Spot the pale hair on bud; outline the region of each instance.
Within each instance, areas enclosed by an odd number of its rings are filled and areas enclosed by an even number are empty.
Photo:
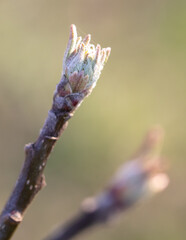
[[[65,75],[71,85],[72,92],[83,92],[86,96],[90,93],[95,86],[100,76],[102,70],[109,57],[111,51],[111,47],[101,49],[101,47],[98,43],[96,47],[90,43],[91,38],[90,34],[86,35],[83,40],[80,36],[78,38],[77,33],[76,27],[73,23],[70,28],[70,33],[66,51],[65,52],[63,62],[63,70],[62,75]],[[77,76],[77,80],[75,79]]]

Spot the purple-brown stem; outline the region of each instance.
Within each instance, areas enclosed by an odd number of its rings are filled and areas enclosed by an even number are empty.
[[[82,41],[80,37],[78,39],[75,25],[71,25],[69,39],[63,62],[63,69],[62,78],[55,91],[53,100],[53,104],[44,125],[36,142],[26,145],[25,150],[25,160],[20,174],[13,191],[0,216],[0,240],[8,240],[12,235],[22,220],[24,212],[35,196],[45,185],[45,181],[43,173],[47,160],[56,142],[61,134],[67,126],[67,122],[72,116],[74,112],[81,103],[84,98],[91,93],[92,90],[95,86],[105,63],[108,59],[111,50],[110,48],[102,49],[98,44],[96,48],[90,43],[90,35],[87,35]]]
[[[96,225],[107,221],[115,216],[116,214],[126,210],[131,207],[145,197],[150,196],[165,189],[169,183],[169,179],[164,170],[162,159],[159,155],[163,137],[163,132],[161,128],[153,128],[147,135],[141,147],[133,159],[121,166],[111,182],[103,192],[94,198],[85,199],[82,205],[82,209],[78,216],[75,217],[65,225],[61,227],[58,231],[46,238],[45,240],[67,240],[71,239],[85,230]]]
[[[63,97],[61,94],[61,86],[64,81],[65,77],[64,74],[62,78],[58,85],[54,96],[52,109],[49,111],[48,116],[46,120],[38,138],[34,143],[29,144],[25,146],[25,160],[21,171],[18,179],[10,197],[5,206],[0,216],[0,240],[9,240],[16,229],[23,219],[23,215],[26,209],[38,192],[46,185],[45,180],[43,173],[45,167],[49,156],[56,142],[60,136],[67,126],[69,120],[73,115],[73,113],[78,106],[86,95],[81,93],[76,93],[68,94],[63,92]]]

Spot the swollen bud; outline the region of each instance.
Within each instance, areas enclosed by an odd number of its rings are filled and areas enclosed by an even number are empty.
[[[64,55],[62,77],[60,82],[57,87],[54,97],[54,108],[63,112],[73,112],[81,103],[85,96],[89,95],[96,84],[99,78],[104,65],[108,59],[112,48],[103,48],[102,50],[99,44],[95,47],[94,45],[90,43],[91,37],[89,33],[82,41],[82,38],[77,36],[77,31],[75,25],[71,25],[70,30],[70,34],[69,39],[66,50]]]

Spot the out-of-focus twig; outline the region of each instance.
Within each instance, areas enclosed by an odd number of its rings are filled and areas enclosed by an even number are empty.
[[[118,171],[106,189],[96,197],[87,199],[83,202],[80,214],[52,235],[44,240],[67,240],[72,238],[84,230],[97,224],[102,223],[112,218],[115,214],[127,209],[132,206],[140,200],[148,196],[152,195],[165,189],[169,183],[169,179],[166,173],[161,156],[159,155],[163,137],[163,131],[159,126],[149,131],[140,149],[133,159],[124,164]]]
[[[77,37],[77,33],[75,25],[71,25],[69,40],[63,61],[63,69],[61,81],[59,83],[54,94],[52,107],[50,111],[38,138],[36,142],[26,145],[25,150],[25,161],[22,169],[13,191],[0,216],[0,240],[9,240],[15,230],[22,220],[24,212],[35,196],[45,185],[45,181],[43,173],[48,157],[61,134],[67,126],[68,120],[72,117],[74,112],[88,94],[89,95],[96,84],[104,65],[108,58],[110,53],[111,48],[101,49],[100,45],[95,46],[90,43],[90,35],[87,35],[82,41],[82,37]]]

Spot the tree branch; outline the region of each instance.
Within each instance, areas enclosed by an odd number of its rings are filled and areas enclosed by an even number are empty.
[[[154,128],[148,133],[142,146],[133,159],[120,168],[111,182],[105,190],[95,198],[88,198],[83,202],[80,214],[64,226],[63,226],[56,232],[44,240],[67,240],[71,239],[85,230],[97,224],[103,223],[122,211],[126,210],[131,207],[145,197],[150,196],[165,189],[169,182],[169,178],[164,172],[164,168],[162,163],[162,159],[159,155],[160,146],[162,142],[163,135],[161,128]]]
[[[89,95],[96,84],[104,65],[110,54],[110,48],[102,49],[98,44],[96,48],[90,43],[90,35],[86,36],[82,42],[81,37],[77,38],[76,26],[71,25],[69,41],[68,43],[63,62],[63,71],[61,80],[58,85],[54,94],[52,107],[36,142],[26,145],[25,150],[25,160],[20,174],[13,191],[0,216],[0,240],[6,240],[10,239],[12,235],[22,220],[24,212],[39,191],[46,185],[43,173],[48,158],[56,142],[64,130],[67,126],[68,120],[72,117],[74,112],[81,103],[85,97]]]
[[[43,128],[44,129],[38,139],[35,143],[26,145],[25,150],[25,161],[18,180],[12,193],[1,215],[0,220],[0,240],[9,239],[23,218],[23,214],[25,210],[30,203],[38,192],[40,190],[45,186],[45,179],[43,173],[44,168],[46,164],[48,157],[56,141],[60,135],[67,125],[67,120],[71,115],[56,115],[56,123],[52,132],[48,127],[47,123],[50,119],[51,110],[48,117],[46,122]]]
[[[62,229],[45,239],[46,240],[67,240],[71,239],[81,233],[85,230],[93,226],[98,223],[99,219],[99,210],[95,210],[95,211],[88,213],[84,212],[80,214],[70,222],[66,225],[61,228]]]

